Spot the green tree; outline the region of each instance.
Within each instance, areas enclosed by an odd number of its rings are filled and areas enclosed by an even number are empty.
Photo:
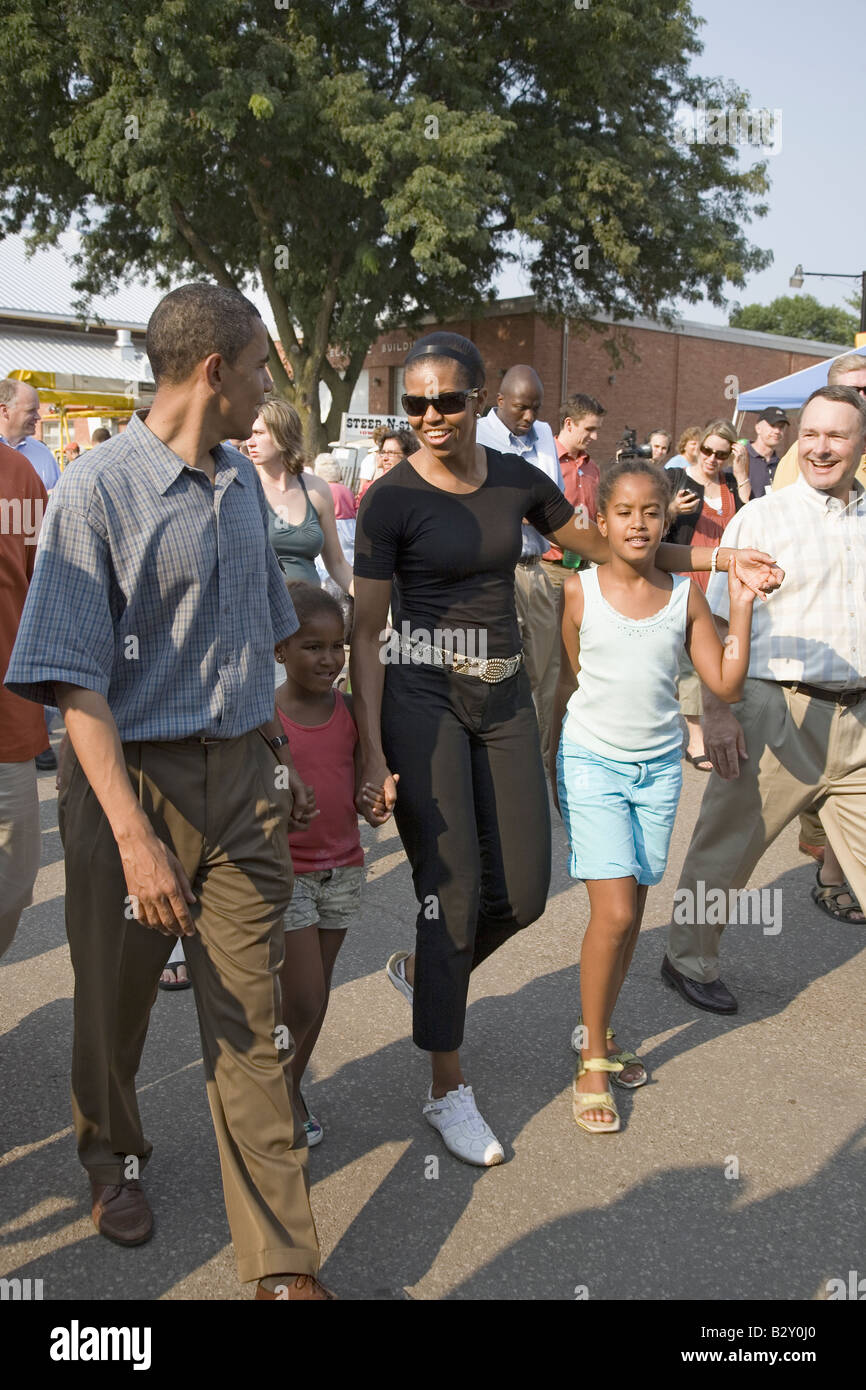
[[[779,296],[768,305],[752,304],[734,308],[729,317],[730,326],[800,338],[838,344],[852,343],[859,326],[859,318],[836,306],[825,306],[809,293],[793,296]]]
[[[262,284],[293,371],[291,381],[274,349],[270,363],[279,388],[306,415],[311,448],[334,436],[369,347],[384,326],[416,325],[422,316],[477,313],[521,237],[533,290],[552,310],[586,320],[595,313],[668,315],[674,297],[724,304],[723,287],[766,265],[771,256],[749,244],[742,228],[765,210],[766,162],[739,169],[737,147],[677,139],[676,113],[700,101],[736,109],[749,99],[730,82],[689,77],[689,61],[701,48],[690,0],[593,0],[588,8],[558,0],[515,0],[505,12],[477,12],[457,0],[100,0],[0,0],[0,228],[49,242],[71,224],[83,233],[77,285],[84,295],[150,271],[162,285],[203,274],[224,285]],[[318,381],[332,391],[334,405],[324,430],[318,424]],[[342,372],[328,359],[329,346],[343,352]]]

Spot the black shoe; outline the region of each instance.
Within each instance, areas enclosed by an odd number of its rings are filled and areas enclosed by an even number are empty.
[[[732,1014],[738,1012],[738,1002],[720,979],[705,983],[692,980],[676,970],[665,955],[661,968],[662,979],[673,988],[677,990],[686,1001],[703,1010],[721,1014]]]
[[[38,771],[49,771],[56,770],[58,766],[57,759],[53,749],[49,747],[35,757],[35,764]]]

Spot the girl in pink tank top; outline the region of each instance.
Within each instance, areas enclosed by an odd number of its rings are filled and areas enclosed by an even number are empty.
[[[325,591],[302,581],[287,585],[300,623],[298,631],[275,648],[276,659],[284,665],[287,679],[276,691],[276,705],[294,763],[305,783],[314,789],[317,812],[307,830],[290,832],[289,839],[295,876],[292,900],[285,916],[285,959],[281,970],[282,1018],[295,1044],[292,1070],[296,1104],[303,1116],[309,1146],[322,1141],[322,1126],[308,1111],[299,1087],[324,1021],[334,965],[348,928],[358,912],[365,870],[356,809],[356,754],[358,737],[349,697],[332,688],[344,665],[344,622],[339,603]],[[372,812],[366,816],[370,824],[380,824]]]

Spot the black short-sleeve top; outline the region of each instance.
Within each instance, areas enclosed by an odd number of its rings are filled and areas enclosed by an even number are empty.
[[[486,634],[486,650],[489,657],[507,657],[521,650],[514,598],[514,571],[521,552],[521,522],[524,517],[545,536],[555,532],[574,516],[574,508],[544,472],[520,457],[486,448],[488,469],[486,481],[471,494],[452,494],[429,483],[404,459],[368,489],[360,505],[356,528],[354,575],[364,578],[395,581],[394,627],[400,632],[404,621],[431,634],[438,630],[483,630]]]

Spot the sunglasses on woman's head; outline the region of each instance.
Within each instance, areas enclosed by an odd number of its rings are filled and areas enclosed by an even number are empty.
[[[447,392],[434,396],[403,394],[400,399],[407,417],[416,417],[423,416],[431,404],[438,413],[445,415],[454,415],[462,413],[465,409],[467,400],[478,395],[478,387],[472,390]]]
[[[714,457],[721,462],[725,461],[731,457],[733,451],[729,449],[725,452],[710,449],[704,443],[699,446],[701,454],[708,458]]]

